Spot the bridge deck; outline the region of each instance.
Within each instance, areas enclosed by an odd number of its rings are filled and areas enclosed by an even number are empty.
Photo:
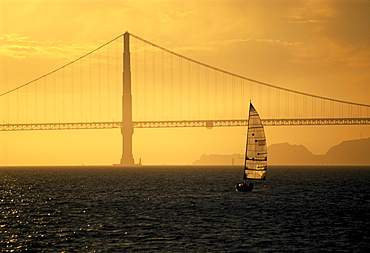
[[[62,130],[85,129],[104,129],[121,128],[122,122],[78,122],[74,123],[45,123],[23,124],[0,124],[0,131],[11,131],[34,130]],[[204,127],[208,128],[219,127],[223,127],[246,126],[249,121],[240,119],[242,120],[194,120],[172,121],[133,121],[134,128],[165,128],[188,127]],[[266,126],[293,126],[316,125],[370,125],[370,118],[333,118],[331,119],[319,118],[313,119],[262,119],[262,123]]]

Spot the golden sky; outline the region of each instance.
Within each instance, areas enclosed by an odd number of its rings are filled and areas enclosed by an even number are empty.
[[[275,85],[327,97],[370,105],[370,1],[366,0],[250,0],[199,0],[157,1],[63,0],[39,1],[0,0],[0,94],[45,74],[73,60],[126,31],[186,56],[237,74]],[[120,131],[116,130],[61,131],[39,132],[0,132],[0,165],[55,164],[110,164],[119,162],[121,149]],[[208,129],[136,129],[134,137],[134,157],[137,162],[140,156],[145,164],[190,164],[204,153],[230,154],[243,151],[243,128]],[[302,144],[315,154],[323,154],[331,147],[345,140],[370,137],[369,126],[322,126],[318,127],[266,127],[268,144],[283,142]],[[203,139],[196,148],[192,147],[194,142],[199,142],[199,135]]]

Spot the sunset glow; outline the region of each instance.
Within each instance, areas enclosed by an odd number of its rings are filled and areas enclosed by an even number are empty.
[[[0,95],[56,70],[112,40],[108,45],[66,67],[15,92],[1,102],[3,123],[50,122],[121,121],[122,38],[117,36],[127,31],[176,53],[240,76],[296,91],[366,105],[370,104],[370,8],[370,0],[349,1],[330,0],[318,1],[293,1],[277,0],[247,1],[241,0],[161,1],[88,1],[0,0]],[[249,100],[252,99],[262,118],[305,117],[325,117],[326,113],[333,113],[338,117],[351,115],[370,118],[370,110],[351,109],[330,103],[326,104],[327,112],[317,109],[323,102],[261,87],[244,80],[230,77],[173,57],[132,38],[131,50],[132,66],[133,120],[166,120],[243,118],[247,116]],[[121,137],[119,129],[105,130],[80,130],[0,132],[0,165],[33,165],[108,164],[118,163],[121,155]],[[143,164],[190,164],[204,154],[231,154],[244,152],[245,127],[216,128],[136,129],[133,138],[133,154],[136,163],[141,157]],[[268,145],[285,142],[305,145],[313,154],[324,154],[329,148],[346,140],[370,137],[370,127],[366,126],[286,126],[265,128]],[[199,104],[205,105],[204,110],[199,108]],[[245,107],[235,106],[245,102]],[[37,91],[37,96],[29,95]]]

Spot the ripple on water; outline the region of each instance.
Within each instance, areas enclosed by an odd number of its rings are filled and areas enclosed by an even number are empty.
[[[152,251],[157,250],[178,252],[189,251],[204,252],[217,251],[249,252],[280,251],[332,251],[363,252],[369,251],[369,215],[370,199],[369,189],[370,169],[352,167],[326,168],[287,168],[271,167],[267,181],[255,184],[255,190],[250,193],[235,192],[234,185],[240,178],[240,169],[216,167],[212,168],[144,168],[127,169],[110,167],[100,168],[95,167],[69,168],[0,168],[1,209],[2,219],[0,223],[2,234],[0,246],[5,252],[33,250],[37,252],[88,251]]]

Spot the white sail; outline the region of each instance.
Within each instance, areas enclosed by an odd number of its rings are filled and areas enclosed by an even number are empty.
[[[265,179],[267,170],[267,148],[265,135],[263,126],[259,115],[251,103],[250,105],[249,118],[246,148],[245,163],[245,179]]]

